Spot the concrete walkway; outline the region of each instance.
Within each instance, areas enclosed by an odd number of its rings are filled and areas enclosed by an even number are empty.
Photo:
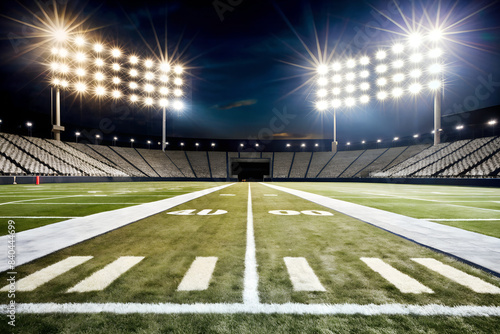
[[[500,239],[469,231],[420,219],[413,218],[353,203],[342,201],[319,195],[265,183],[261,184],[302,198],[365,222],[425,246],[453,256],[491,272],[500,277]]]
[[[225,185],[202,190],[162,200],[110,211],[103,212],[83,217],[68,220],[17,233],[15,235],[15,255],[16,267],[57,251],[140,220],[167,210],[184,203],[225,188],[233,184]],[[8,236],[1,236],[0,241],[0,273],[10,269],[8,263]]]

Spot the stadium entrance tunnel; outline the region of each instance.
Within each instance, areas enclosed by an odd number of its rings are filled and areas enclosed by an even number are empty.
[[[264,181],[264,179],[270,177],[270,159],[249,159],[233,158],[231,160],[230,169],[231,177],[238,178],[238,181]]]

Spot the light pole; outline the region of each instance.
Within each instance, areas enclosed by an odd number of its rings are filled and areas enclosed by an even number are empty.
[[[28,129],[28,134],[30,138],[32,135],[32,126],[33,126],[32,122],[29,122],[29,120],[26,124],[26,125]]]
[[[75,132],[75,142],[78,143],[78,137],[82,134],[79,132]]]
[[[149,139],[147,142],[148,147],[148,151],[150,148],[151,142]]]
[[[114,147],[115,145],[116,147],[116,143],[118,139],[115,135],[115,138],[114,136],[112,142]]]
[[[95,144],[98,145],[99,143],[99,139],[101,138],[99,134],[96,134],[95,137]]]
[[[133,147],[133,143],[136,141],[133,139],[134,138],[130,139],[131,147],[132,149]]]

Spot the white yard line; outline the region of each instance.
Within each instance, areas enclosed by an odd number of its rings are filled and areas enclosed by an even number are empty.
[[[48,200],[65,198],[74,197],[79,197],[82,195],[72,195],[68,196],[61,196],[49,198],[44,198],[32,199],[15,201],[0,203],[0,205],[5,205],[19,203],[33,201]]]
[[[181,204],[223,189],[234,184],[234,183],[223,185],[152,202],[127,207],[115,210],[107,211],[64,221],[16,233],[16,265],[18,266],[34,260],[64,248],[71,246],[89,239],[170,209]],[[9,269],[7,252],[0,252],[0,272],[5,271]],[[8,249],[9,236],[5,235],[0,237],[0,249]]]
[[[126,314],[292,314],[303,315],[307,314],[314,315],[352,315],[356,314],[369,316],[384,315],[448,316],[467,317],[481,317],[500,316],[500,306],[447,306],[435,304],[423,305],[399,304],[367,304],[363,305],[355,304],[299,304],[295,303],[277,304],[260,304],[256,305],[246,304],[201,304],[139,303],[47,303],[34,304],[16,303],[16,313],[29,314],[44,314],[51,313],[74,314],[92,314],[103,313]],[[3,304],[1,310],[3,314],[7,314],[7,305]]]
[[[208,289],[210,281],[218,259],[217,257],[196,257],[195,261],[193,262],[183,278],[177,289],[179,291],[200,291]]]
[[[448,278],[459,284],[469,288],[475,292],[479,293],[496,294],[500,294],[500,288],[497,287],[477,277],[468,274],[450,266],[444,264],[439,261],[432,258],[412,258],[412,260],[443,276]]]
[[[0,218],[7,219],[44,219],[48,218],[53,219],[66,219],[81,218],[77,216],[73,217],[52,216],[0,216]]]
[[[135,265],[144,259],[144,257],[132,256],[123,256],[93,274],[68,290],[67,293],[77,292],[82,293],[82,292],[99,291],[104,289]]]
[[[44,284],[81,264],[93,258],[92,256],[72,256],[65,259],[47,267],[40,270],[16,282],[16,291],[32,291]],[[9,284],[0,290],[1,291],[9,291]]]
[[[284,259],[293,287],[294,291],[326,291],[311,267],[309,265],[307,261],[304,257],[285,257]]]
[[[243,302],[247,305],[258,305],[260,302],[258,292],[258,277],[256,255],[253,220],[252,203],[251,186],[249,182],[248,187],[247,218],[246,248],[245,261],[244,281]]]
[[[108,203],[104,202],[94,203],[68,203],[64,202],[66,203],[16,203],[16,205],[63,205],[110,205],[134,205],[145,204],[143,203]]]
[[[237,196],[234,194],[220,194],[220,196]]]
[[[421,220],[434,221],[500,221],[500,217],[499,219],[495,218],[479,218],[475,219],[471,218],[455,219],[442,219],[428,218],[424,218]]]
[[[380,259],[376,258],[359,258],[374,271],[378,273],[385,279],[392,284],[397,288],[403,293],[411,293],[415,294],[426,293],[433,293],[433,291],[419,282],[407,275],[403,273],[386,263]]]

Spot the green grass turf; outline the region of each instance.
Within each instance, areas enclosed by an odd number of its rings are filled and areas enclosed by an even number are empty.
[[[133,183],[111,183],[58,184],[26,185],[12,185],[0,186],[0,217],[80,217],[101,212],[118,209],[135,205],[164,199],[220,185],[222,183],[184,182],[155,182]],[[12,218],[16,223],[16,233],[26,230],[65,220],[66,218],[55,219],[25,218]],[[6,235],[8,231],[7,226],[9,218],[0,218],[0,235]]]
[[[269,214],[269,210],[329,210],[291,195],[253,183],[252,188],[254,223],[261,303],[348,303],[367,304],[402,303],[406,304],[477,305],[500,306],[500,295],[477,294],[410,261],[410,257],[431,257],[500,287],[500,279],[367,224],[333,211],[334,216],[278,216]],[[217,216],[177,216],[161,213],[16,268],[21,278],[69,256],[94,255],[93,259],[31,292],[16,292],[16,303],[65,302],[125,302],[148,303],[162,302],[185,303],[242,303],[246,229],[248,184],[237,184],[223,190],[183,204],[168,211],[191,209],[226,209],[228,214]],[[84,315],[60,315],[56,314],[36,315],[18,314],[16,329],[24,333],[243,333],[433,333],[494,333],[500,331],[498,317],[350,316],[274,315],[210,315],[137,315],[96,314]],[[144,260],[123,275],[103,291],[83,293],[65,293],[69,288],[120,256],[145,256]],[[434,290],[434,294],[403,294],[360,261],[359,257],[378,257]],[[209,287],[206,291],[179,292],[175,290],[196,256],[215,256],[219,258]],[[305,257],[327,291],[323,292],[294,292],[283,260],[284,256]],[[0,326],[0,333],[9,329],[5,320]],[[235,197],[222,197],[219,193],[232,193]],[[265,194],[277,194],[267,198]],[[338,191],[336,195],[347,195]]]
[[[412,185],[370,183],[317,183],[301,182],[299,183],[278,183],[278,185],[309,192],[329,197],[396,213],[415,218],[424,219],[457,219],[457,221],[435,221],[438,223],[452,226],[500,238],[500,220],[496,221],[481,220],[473,221],[468,221],[464,219],[500,219],[500,188],[463,187],[455,186]]]

